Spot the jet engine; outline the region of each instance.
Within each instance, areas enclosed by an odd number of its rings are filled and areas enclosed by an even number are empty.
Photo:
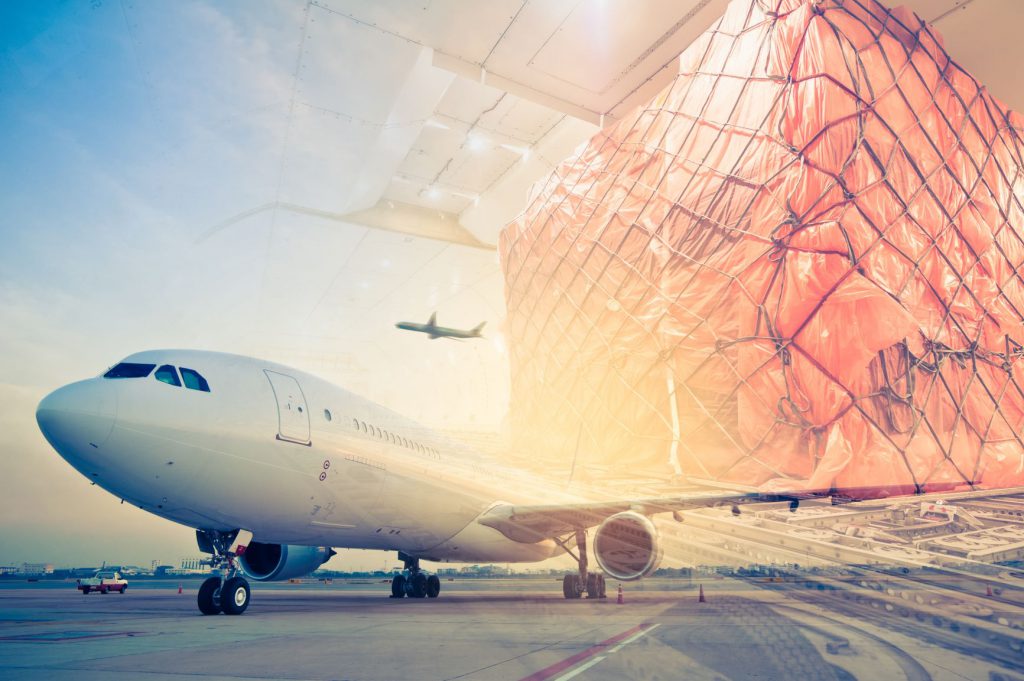
[[[307,575],[331,558],[336,553],[329,547],[271,544],[250,542],[237,561],[245,575],[256,581],[268,581],[283,580]]]
[[[659,541],[658,531],[651,520],[645,516],[635,512],[629,511],[612,515],[602,522],[595,533],[593,543],[593,552],[598,564],[607,575],[619,580],[626,581],[635,580],[653,573],[660,562],[663,551]]]

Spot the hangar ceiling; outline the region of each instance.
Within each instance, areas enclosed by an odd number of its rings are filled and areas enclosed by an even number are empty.
[[[285,171],[275,199],[263,208],[307,211],[369,226],[484,247],[494,246],[501,227],[523,206],[529,186],[596,130],[651,96],[674,75],[675,57],[723,12],[727,0],[495,0],[476,4],[459,0],[395,0],[385,3],[360,0],[315,0],[305,5],[288,121],[289,141],[282,167],[319,164],[322,182],[291,183]],[[952,54],[994,92],[1016,109],[1024,109],[1020,71],[1012,66],[1024,55],[1013,33],[1019,11],[1016,0],[911,0],[907,6],[940,29]]]
[[[116,70],[139,99],[135,120],[153,123],[163,134],[126,136],[160,175],[149,189],[156,203],[195,234],[203,261],[230,264],[238,284],[224,290],[226,313],[260,303],[250,316],[265,321],[259,333],[246,333],[267,346],[244,348],[290,364],[285,348],[328,358],[350,353],[347,374],[383,363],[386,356],[423,358],[423,386],[435,385],[460,367],[479,374],[485,366],[493,395],[503,395],[507,377],[500,334],[504,309],[501,274],[492,250],[502,227],[524,207],[530,187],[599,128],[642,101],[672,76],[676,55],[717,18],[726,0],[388,0],[324,0],[232,5],[193,0],[174,4],[108,3],[79,9],[74,21],[44,32],[5,59],[8,68],[23,69],[27,82],[47,85],[55,75],[32,69],[33,55],[70,51],[65,67],[74,83],[88,70],[95,44],[117,46]],[[1016,0],[913,0],[909,6],[937,25],[954,57],[1012,107],[1024,110],[1020,71],[1024,45],[1014,34],[1021,11]],[[495,346],[422,344],[393,330],[395,319],[424,320],[439,307],[441,320],[456,326],[486,321]],[[394,379],[396,409],[408,393],[406,375]],[[85,94],[74,90],[66,108],[71,116]],[[381,381],[344,375],[338,381],[381,385]],[[102,118],[83,115],[86,133]]]

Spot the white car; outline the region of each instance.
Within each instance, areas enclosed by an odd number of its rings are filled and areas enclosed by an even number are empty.
[[[92,578],[82,579],[78,580],[78,588],[83,594],[87,594],[93,591],[106,594],[109,590],[124,594],[127,588],[127,581],[117,571],[99,571]]]

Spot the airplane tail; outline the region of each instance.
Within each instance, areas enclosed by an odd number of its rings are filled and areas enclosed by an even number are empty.
[[[481,323],[472,329],[471,333],[477,337],[481,336],[481,332],[485,325],[487,321]]]

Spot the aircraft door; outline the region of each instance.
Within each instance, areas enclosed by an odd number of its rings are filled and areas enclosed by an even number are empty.
[[[305,445],[310,445],[310,423],[308,410],[303,393],[296,379],[291,376],[268,370],[264,370],[271,384],[277,402],[279,421],[278,439]]]

